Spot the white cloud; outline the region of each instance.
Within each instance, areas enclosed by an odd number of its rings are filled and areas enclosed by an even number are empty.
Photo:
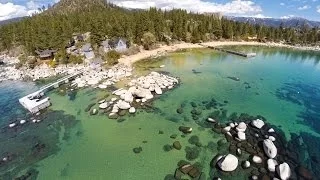
[[[110,0],[117,5],[128,8],[146,9],[150,7],[155,7],[168,10],[170,9],[177,8],[185,9],[189,11],[202,13],[205,12],[220,12],[226,14],[256,14],[262,11],[261,6],[257,5],[252,1],[244,0],[234,0],[230,2],[223,4],[217,3],[201,0],[158,0],[151,1],[147,0]]]
[[[289,15],[280,17],[282,19],[287,19],[295,17],[294,15]]]
[[[273,17],[262,15],[264,14],[257,14],[255,15],[244,15],[241,17],[247,17],[260,18],[271,18]]]
[[[284,6],[286,4],[284,3],[280,3],[281,6]]]
[[[29,15],[26,7],[20,5],[16,5],[10,2],[6,3],[0,3],[0,21],[5,20],[12,18],[18,17],[25,16]]]
[[[320,6],[317,6],[317,12],[320,13]]]
[[[297,10],[306,10],[312,7],[308,6],[310,5],[305,5],[297,8],[299,9]]]

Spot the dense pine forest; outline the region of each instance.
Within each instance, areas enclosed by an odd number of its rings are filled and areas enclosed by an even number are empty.
[[[114,6],[101,0],[86,1],[74,0],[62,0],[57,4],[41,13],[14,23],[8,24],[0,27],[0,50],[7,50],[13,47],[21,45],[30,53],[40,49],[59,49],[64,48],[66,44],[71,38],[73,33],[80,33],[91,32],[91,43],[98,44],[107,37],[125,37],[130,43],[141,44],[145,33],[151,34],[157,41],[165,42],[174,40],[197,43],[197,42],[223,39],[234,40],[245,40],[249,37],[257,36],[257,40],[264,41],[283,41],[293,44],[314,44],[320,40],[320,33],[318,28],[310,29],[307,27],[301,29],[287,28],[275,28],[236,22],[219,17],[213,14],[204,14],[188,13],[186,10],[176,9],[169,11],[162,11],[152,7],[148,10],[128,10]]]

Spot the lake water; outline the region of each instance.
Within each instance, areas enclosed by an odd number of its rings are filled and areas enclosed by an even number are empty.
[[[105,114],[91,116],[85,110],[88,105],[95,102],[104,97],[111,98],[110,92],[90,88],[71,93],[62,93],[58,90],[50,92],[49,96],[53,104],[48,111],[40,116],[43,122],[38,124],[28,124],[13,130],[6,128],[2,128],[0,140],[3,145],[0,148],[1,156],[10,155],[12,161],[5,163],[0,163],[0,169],[3,179],[8,179],[26,174],[39,179],[157,179],[170,178],[169,174],[174,174],[177,164],[181,160],[188,160],[201,166],[205,179],[218,176],[224,179],[246,179],[250,176],[251,170],[244,170],[239,166],[236,172],[230,174],[220,174],[210,167],[211,160],[219,153],[228,153],[229,146],[216,144],[225,138],[222,134],[218,134],[201,125],[209,115],[218,112],[217,119],[224,124],[244,113],[254,116],[261,115],[284,137],[289,148],[284,151],[292,151],[299,152],[299,163],[313,172],[314,175],[320,175],[320,67],[320,55],[312,52],[304,52],[284,49],[253,47],[227,47],[246,52],[256,52],[257,56],[253,58],[246,58],[209,50],[192,50],[185,52],[177,52],[161,59],[145,61],[138,64],[136,70],[139,74],[143,74],[151,70],[168,72],[172,75],[180,78],[181,84],[174,89],[157,98],[148,109],[140,110],[134,115],[128,115],[121,117],[117,120],[109,120]],[[1,83],[0,95],[1,119],[0,124],[5,125],[15,119],[25,118],[25,112],[17,102],[18,98],[37,88],[31,83],[9,83]],[[184,136],[178,129],[181,125],[193,127],[193,133]],[[182,150],[165,150],[175,141],[179,141],[182,146]],[[132,150],[140,146],[143,150],[136,155]],[[191,142],[197,135],[200,144],[195,145]],[[190,113],[194,108],[201,112],[196,116]],[[176,112],[180,107],[184,111],[180,114]],[[151,67],[158,67],[162,64],[166,66],[160,69]],[[214,100],[215,106],[209,106]],[[169,138],[176,134],[176,139]]]

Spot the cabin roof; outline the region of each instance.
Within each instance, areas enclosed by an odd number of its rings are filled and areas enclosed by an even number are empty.
[[[46,49],[48,50],[39,50],[35,51],[38,55],[40,58],[44,58],[51,57],[53,54],[54,52],[55,54],[56,50],[50,50]]]
[[[91,51],[91,44],[89,43],[86,44],[82,46],[82,51],[87,52]]]
[[[118,45],[119,41],[121,41],[126,44],[127,42],[127,40],[123,38],[117,38],[114,40],[114,44],[117,45]]]

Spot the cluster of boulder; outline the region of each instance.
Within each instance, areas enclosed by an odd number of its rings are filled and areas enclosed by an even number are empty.
[[[221,130],[229,140],[233,141],[238,142],[237,146],[233,146],[237,148],[235,152],[238,156],[241,156],[243,150],[249,152],[251,159],[242,162],[242,167],[246,169],[250,168],[251,164],[252,163],[256,165],[265,164],[264,160],[268,160],[265,162],[269,172],[275,174],[274,178],[279,178],[282,180],[288,180],[291,176],[291,169],[288,163],[284,162],[277,159],[278,154],[278,150],[275,144],[276,138],[271,134],[275,133],[274,129],[270,128],[266,131],[271,135],[264,135],[263,137],[258,133],[265,125],[264,121],[260,119],[256,119],[247,124],[244,122],[236,123],[231,123],[227,126],[222,128]],[[237,157],[231,153],[230,154],[219,156],[216,160],[216,164],[219,169],[225,172],[230,172],[236,170],[239,164],[239,161]],[[252,146],[242,147],[243,142],[249,140],[245,137],[250,135],[255,131],[254,138],[259,138],[261,142],[256,142],[255,145],[261,143],[262,145],[263,153],[257,154],[257,150]],[[213,123],[216,123],[215,119],[210,118],[206,121]],[[258,179],[258,175],[253,175],[251,179]],[[251,133],[246,132],[249,128]],[[262,173],[265,170],[261,169]]]
[[[73,81],[72,85],[76,86],[79,88],[90,86],[97,86],[101,89],[105,89],[109,86],[121,80],[122,78],[129,77],[132,75],[132,68],[126,66],[121,64],[117,65],[116,65],[109,69],[101,69],[101,71],[96,71],[98,70],[87,68],[83,73],[83,75],[77,78]]]
[[[109,101],[103,100],[99,102],[99,108],[109,110],[109,118],[116,119],[120,113],[127,111],[131,114],[134,114],[136,111],[136,107],[133,105],[142,105],[146,102],[152,99],[157,95],[161,95],[164,90],[171,89],[179,82],[178,79],[165,75],[155,72],[151,72],[149,75],[140,77],[136,79],[131,80],[128,84],[129,88],[127,89],[121,88],[111,93],[114,95],[119,97],[118,98],[114,98]]]

